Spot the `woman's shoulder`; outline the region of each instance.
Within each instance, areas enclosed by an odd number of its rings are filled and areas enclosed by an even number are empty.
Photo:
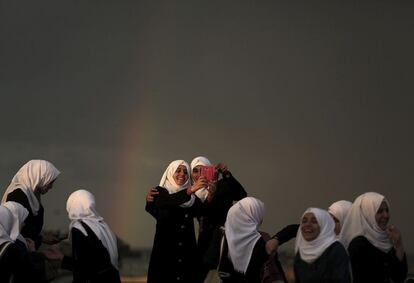
[[[372,245],[365,236],[361,235],[357,236],[358,237],[353,238],[349,244],[349,248],[358,247],[367,247],[372,246]]]
[[[330,254],[330,255],[335,257],[338,256],[347,256],[347,253],[345,248],[341,242],[337,241],[335,241],[327,248],[326,252]]]

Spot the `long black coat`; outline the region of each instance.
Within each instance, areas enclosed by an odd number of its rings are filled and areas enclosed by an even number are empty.
[[[186,208],[181,207],[180,205],[190,200],[190,196],[183,190],[174,194],[170,194],[165,188],[157,187],[159,194],[155,196],[153,203],[147,203],[146,210],[150,212],[157,220],[155,236],[148,271],[148,283],[167,283],[178,282],[195,283],[200,282],[200,273],[198,272],[201,262],[200,258],[197,252],[193,218],[199,214],[201,209],[201,203],[198,197],[192,207]]]
[[[84,283],[88,282],[93,283],[120,283],[120,278],[118,270],[112,265],[108,251],[90,228],[86,224],[82,223],[82,225],[85,229],[88,235],[86,236],[76,228],[71,228],[72,248],[72,257],[64,257],[62,264],[62,268],[70,270],[73,272],[73,283]]]
[[[396,257],[395,250],[391,249],[388,253],[383,252],[370,243],[364,236],[359,236],[354,238],[349,245],[348,250],[351,262],[353,275],[353,283],[387,283],[391,282],[398,283],[403,283],[407,274],[407,265],[406,256],[402,262]]]

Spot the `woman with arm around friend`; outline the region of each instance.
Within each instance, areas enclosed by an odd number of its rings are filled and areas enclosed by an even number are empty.
[[[400,283],[404,282],[407,272],[407,261],[403,245],[400,231],[393,225],[389,225],[390,213],[388,200],[381,194],[374,192],[368,192],[357,197],[353,204],[341,231],[340,238],[344,245],[348,250],[352,266],[353,280],[354,283],[375,283],[379,282],[388,283]]]
[[[337,239],[334,231],[335,225],[334,221],[327,211],[317,208],[308,208],[304,213],[301,219],[301,222],[296,239],[295,251],[296,255],[294,261],[294,274],[296,283],[351,283],[351,275],[349,259],[344,247]]]
[[[169,164],[160,181],[159,186],[154,189],[158,192],[153,197],[152,208],[155,213],[151,214],[156,218],[156,228],[152,250],[148,270],[148,283],[166,283],[177,282],[196,283],[201,281],[200,274],[201,260],[196,248],[196,242],[193,218],[199,215],[201,208],[201,202],[195,195],[196,191],[206,186],[206,184],[200,181],[191,186],[189,175],[190,168],[187,162],[183,160],[175,160]]]

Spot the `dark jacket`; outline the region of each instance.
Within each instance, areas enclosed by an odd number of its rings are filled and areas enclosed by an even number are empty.
[[[295,283],[351,283],[351,279],[350,262],[346,250],[340,242],[336,241],[326,249],[318,259],[311,263],[308,263],[302,260],[299,251],[296,255],[294,261],[294,267]]]
[[[407,274],[407,262],[406,257],[401,261],[396,257],[395,250],[391,249],[388,253],[383,252],[370,243],[364,236],[358,236],[351,241],[349,245],[348,250],[351,262],[354,283],[387,283],[391,282],[398,283],[403,283]]]
[[[112,265],[108,251],[90,228],[86,224],[82,223],[82,225],[86,230],[88,235],[86,236],[76,228],[72,228],[71,232],[72,242],[72,257],[64,257],[62,264],[62,268],[74,271],[73,272],[74,283],[121,283],[118,270]]]

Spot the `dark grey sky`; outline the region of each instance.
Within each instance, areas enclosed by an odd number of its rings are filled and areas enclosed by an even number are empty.
[[[391,204],[392,221],[401,228],[407,250],[414,252],[414,231],[412,224],[414,135],[412,127],[414,116],[413,79],[414,51],[414,3],[398,1],[379,1],[361,4],[306,1],[286,4],[274,1],[77,1],[0,1],[0,90],[1,100],[0,123],[0,183],[4,190],[19,167],[29,159],[40,158],[51,160],[63,172],[54,190],[44,197],[47,227],[66,227],[65,201],[70,192],[78,188],[87,188],[96,195],[100,212],[119,235],[137,248],[151,246],[155,223],[144,210],[144,199],[149,187],[157,184],[167,164],[174,159],[190,160],[197,155],[205,155],[215,162],[224,161],[252,195],[262,199],[267,206],[264,228],[272,233],[284,225],[297,221],[307,206],[326,207],[338,199],[352,200],[365,191],[377,191],[387,196]]]

